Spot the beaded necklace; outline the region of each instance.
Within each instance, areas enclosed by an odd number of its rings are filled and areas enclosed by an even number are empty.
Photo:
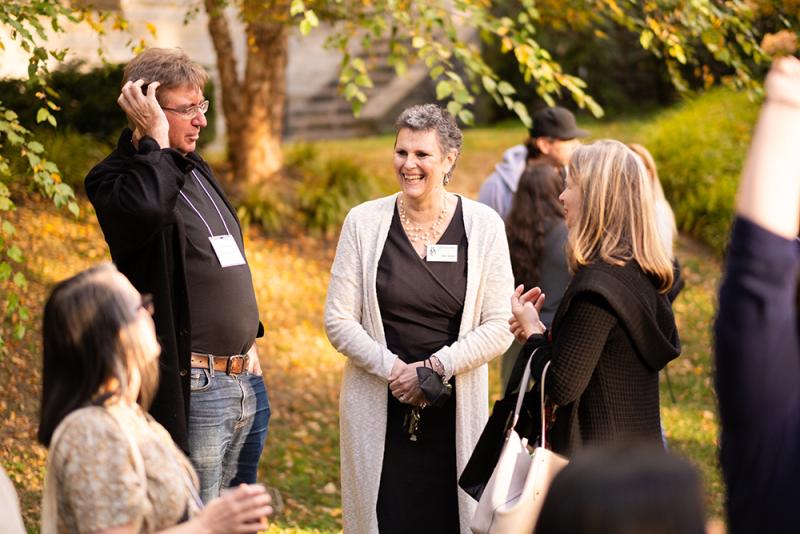
[[[442,197],[442,207],[440,213],[427,230],[421,225],[410,220],[407,213],[403,196],[399,196],[398,209],[401,223],[409,239],[413,243],[420,241],[426,244],[435,244],[443,231],[442,224],[446,220],[448,213],[447,196],[445,193]]]

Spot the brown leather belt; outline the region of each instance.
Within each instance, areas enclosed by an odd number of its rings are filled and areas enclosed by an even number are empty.
[[[244,372],[248,369],[249,355],[241,355],[221,356],[191,352],[191,368],[211,369],[213,364],[213,370],[223,372],[228,375],[236,376]]]

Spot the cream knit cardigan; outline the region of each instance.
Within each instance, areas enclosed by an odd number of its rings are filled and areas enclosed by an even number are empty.
[[[345,534],[370,534],[378,532],[376,509],[382,466],[387,418],[387,389],[388,377],[397,356],[387,349],[376,289],[377,269],[393,216],[396,194],[361,204],[350,211],[344,222],[333,263],[325,310],[325,328],[332,345],[348,359],[344,370],[340,396],[340,436],[343,518]],[[465,301],[458,341],[434,353],[444,366],[446,377],[456,376],[456,449],[458,474],[463,471],[488,417],[488,361],[504,352],[512,340],[507,321],[511,314],[510,297],[513,291],[513,278],[503,220],[490,208],[462,197],[462,211],[468,242],[468,265]],[[459,488],[458,495],[461,533],[467,533],[477,503]]]

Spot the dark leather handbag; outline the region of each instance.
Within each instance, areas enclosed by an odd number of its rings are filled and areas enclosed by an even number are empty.
[[[500,457],[507,434],[511,427],[517,400],[517,393],[520,387],[527,388],[528,384],[521,384],[525,368],[531,355],[530,350],[523,346],[518,355],[503,397],[495,403],[491,414],[467,464],[458,481],[460,487],[477,501],[479,501]],[[519,436],[528,438],[530,442],[534,442],[540,425],[539,400],[536,387],[524,394],[523,402],[517,423],[513,428]]]

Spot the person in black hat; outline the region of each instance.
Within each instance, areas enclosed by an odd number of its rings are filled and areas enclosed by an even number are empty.
[[[505,219],[511,207],[513,197],[520,178],[527,164],[548,162],[557,167],[565,167],[574,151],[580,144],[578,138],[587,136],[588,132],[578,128],[573,114],[567,109],[560,107],[540,109],[533,117],[533,126],[529,131],[530,137],[525,144],[515,146],[505,151],[503,159],[484,183],[480,191],[478,200],[494,209]]]

